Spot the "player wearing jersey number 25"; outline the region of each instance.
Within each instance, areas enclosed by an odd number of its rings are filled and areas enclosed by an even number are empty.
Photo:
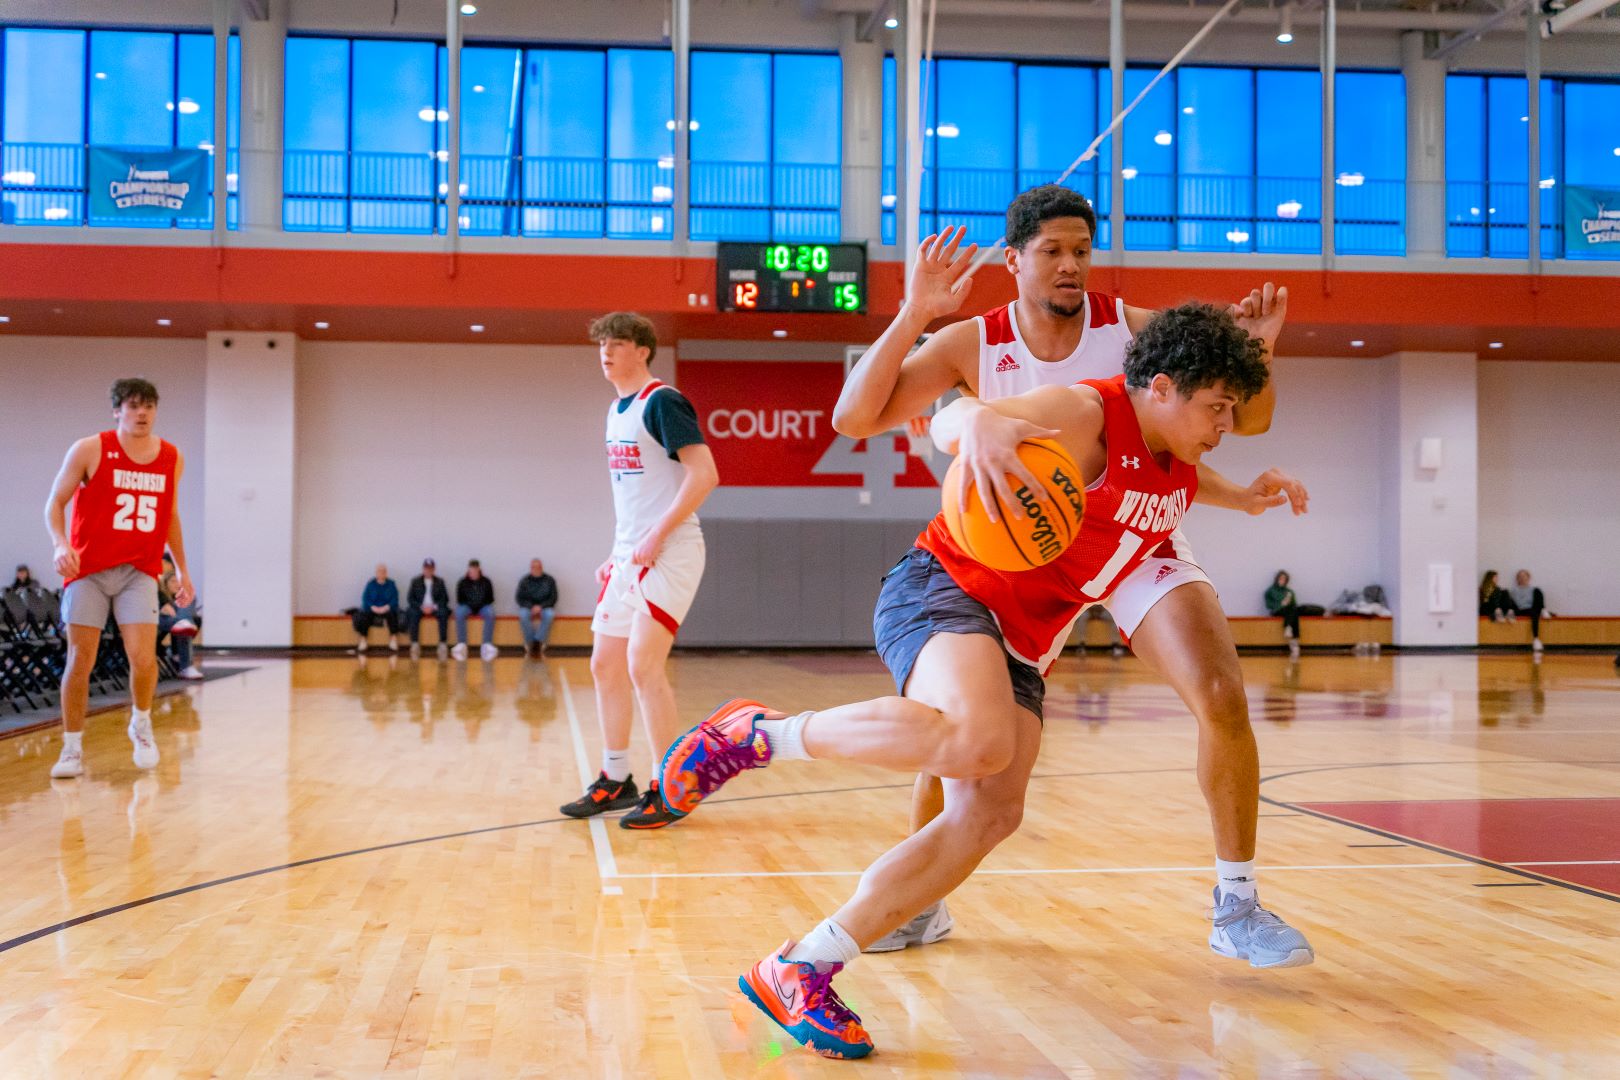
[[[1198,769],[1222,848],[1252,861],[1258,800],[1258,761],[1234,645],[1210,583],[1195,566],[1175,570],[1180,582],[1164,593],[1149,557],[1192,500],[1256,514],[1285,503],[1304,513],[1307,497],[1302,484],[1273,469],[1244,489],[1199,462],[1232,428],[1232,407],[1254,395],[1270,377],[1261,345],[1218,308],[1191,304],[1156,315],[1132,343],[1123,377],[1033,392],[988,403],[963,398],[940,413],[933,426],[934,441],[984,483],[986,467],[1028,437],[1055,437],[1079,463],[1089,492],[1080,541],[1043,568],[1013,574],[990,571],[963,556],[937,518],[885,581],[875,618],[878,648],[901,695],[792,716],[746,699],[734,700],[672,743],[661,768],[661,796],[672,814],[685,815],[743,770],[795,759],[826,759],[929,772],[947,779],[944,814],[891,850],[865,871],[855,896],[802,939],[786,941],[740,979],[745,995],[796,1038],[826,1056],[863,1057],[873,1046],[858,1018],[831,988],[831,979],[867,945],[957,887],[992,849],[1017,829],[1040,740],[1044,671],[1080,611],[1091,602],[1109,604],[1141,657],[1174,687],[1209,735]],[[1260,906],[1250,879],[1244,888],[1218,888],[1209,947],[1260,968],[1308,964],[1315,956],[1303,935]],[[1159,597],[1143,611],[1131,610],[1145,592]]]

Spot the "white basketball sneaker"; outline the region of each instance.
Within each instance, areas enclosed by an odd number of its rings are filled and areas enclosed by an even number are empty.
[[[1211,950],[1223,956],[1247,960],[1253,968],[1283,968],[1307,965],[1314,961],[1314,951],[1302,933],[1291,927],[1273,913],[1259,905],[1257,898],[1241,899],[1234,896],[1223,897],[1218,885],[1215,890],[1216,906],[1212,914],[1213,924],[1209,941]]]
[[[883,953],[903,950],[909,946],[931,944],[942,939],[952,931],[954,923],[943,900],[922,911],[910,921],[876,941],[863,951],[867,953]]]
[[[451,655],[457,660],[466,660],[468,653],[466,642],[458,642],[451,650]]]
[[[138,718],[132,715],[127,730],[133,748],[132,759],[137,768],[148,769],[154,767],[160,759],[149,715]]]
[[[488,661],[494,660],[498,655],[498,650],[497,646],[490,642],[485,642],[480,649],[480,655],[483,660]]]
[[[76,778],[82,775],[83,771],[82,749],[73,749],[64,745],[59,759],[53,766],[49,775],[54,779]]]

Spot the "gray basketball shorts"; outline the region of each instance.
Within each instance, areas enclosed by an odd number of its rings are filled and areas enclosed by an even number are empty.
[[[77,580],[68,586],[64,593],[63,617],[66,624],[98,628],[105,626],[110,611],[120,626],[158,622],[158,591],[156,579],[127,564],[106,569]]]

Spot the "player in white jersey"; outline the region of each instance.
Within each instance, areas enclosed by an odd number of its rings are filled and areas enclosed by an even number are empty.
[[[836,430],[852,438],[869,438],[915,419],[950,389],[989,400],[1013,396],[1044,386],[1110,378],[1123,372],[1126,346],[1155,312],[1086,289],[1096,225],[1095,213],[1085,197],[1060,185],[1043,185],[1020,194],[1008,207],[1005,261],[1017,284],[1018,299],[987,314],[945,326],[908,357],[911,346],[932,322],[958,312],[973,285],[968,270],[978,245],[961,249],[962,227],[924,239],[911,277],[906,301],[895,320],[852,370],[832,416]],[[1230,308],[1241,326],[1266,343],[1267,362],[1285,316],[1287,291],[1267,283]],[[940,940],[954,925],[943,901],[869,947],[875,953]],[[1215,821],[1219,873],[1241,875],[1253,860],[1252,836],[1245,842],[1241,826]],[[920,774],[912,792],[911,831],[917,832],[944,811],[944,790],[939,778]],[[1268,430],[1275,402],[1274,380],[1236,411],[1233,433],[1250,436]],[[1167,591],[1191,577],[1174,571],[1195,561],[1179,528],[1156,554],[1172,572],[1157,574]],[[1006,471],[1039,489],[1020,461],[1013,457],[1004,463]],[[1218,752],[1209,744],[1226,736],[1200,728],[1200,753]],[[1141,601],[1150,607],[1156,594]]]
[[[639,795],[629,765],[633,702],[639,705],[654,762],[677,733],[675,701],[665,668],[675,635],[693,600],[704,569],[706,550],[696,511],[719,482],[714,460],[703,440],[693,405],[675,388],[653,377],[648,369],[658,346],[652,322],[632,312],[615,312],[593,322],[589,334],[598,343],[602,370],[618,395],[607,411],[606,444],[616,517],[613,551],[596,572],[600,593],[592,622],[593,642],[591,666],[604,745],[602,772],[580,799],[560,807],[563,814],[578,818],[634,807],[619,823],[625,828],[657,828],[676,820],[662,808],[655,778]]]

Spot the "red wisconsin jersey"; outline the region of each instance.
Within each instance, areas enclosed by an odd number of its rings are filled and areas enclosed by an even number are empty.
[[[100,433],[100,460],[93,475],[76,493],[71,516],[70,543],[79,558],[79,579],[106,569],[127,564],[154,577],[159,577],[174,505],[175,473],[179,454],[173,445],[161,439],[159,455],[147,465],[130,461],[121,446],[115,430]]]
[[[952,538],[940,513],[920,535],[916,545],[933,553],[964,592],[983,603],[996,618],[1010,653],[1045,674],[1060,652],[1072,626],[1085,606],[1108,597],[1118,582],[1150,556],[1179,524],[1197,491],[1197,468],[1173,458],[1167,472],[1148,451],[1121,375],[1109,380],[1083,380],[1102,395],[1108,464],[1105,472],[1087,487],[1087,501],[1079,535],[1064,553],[1047,565],[1020,572],[995,571],[970,558]]]

